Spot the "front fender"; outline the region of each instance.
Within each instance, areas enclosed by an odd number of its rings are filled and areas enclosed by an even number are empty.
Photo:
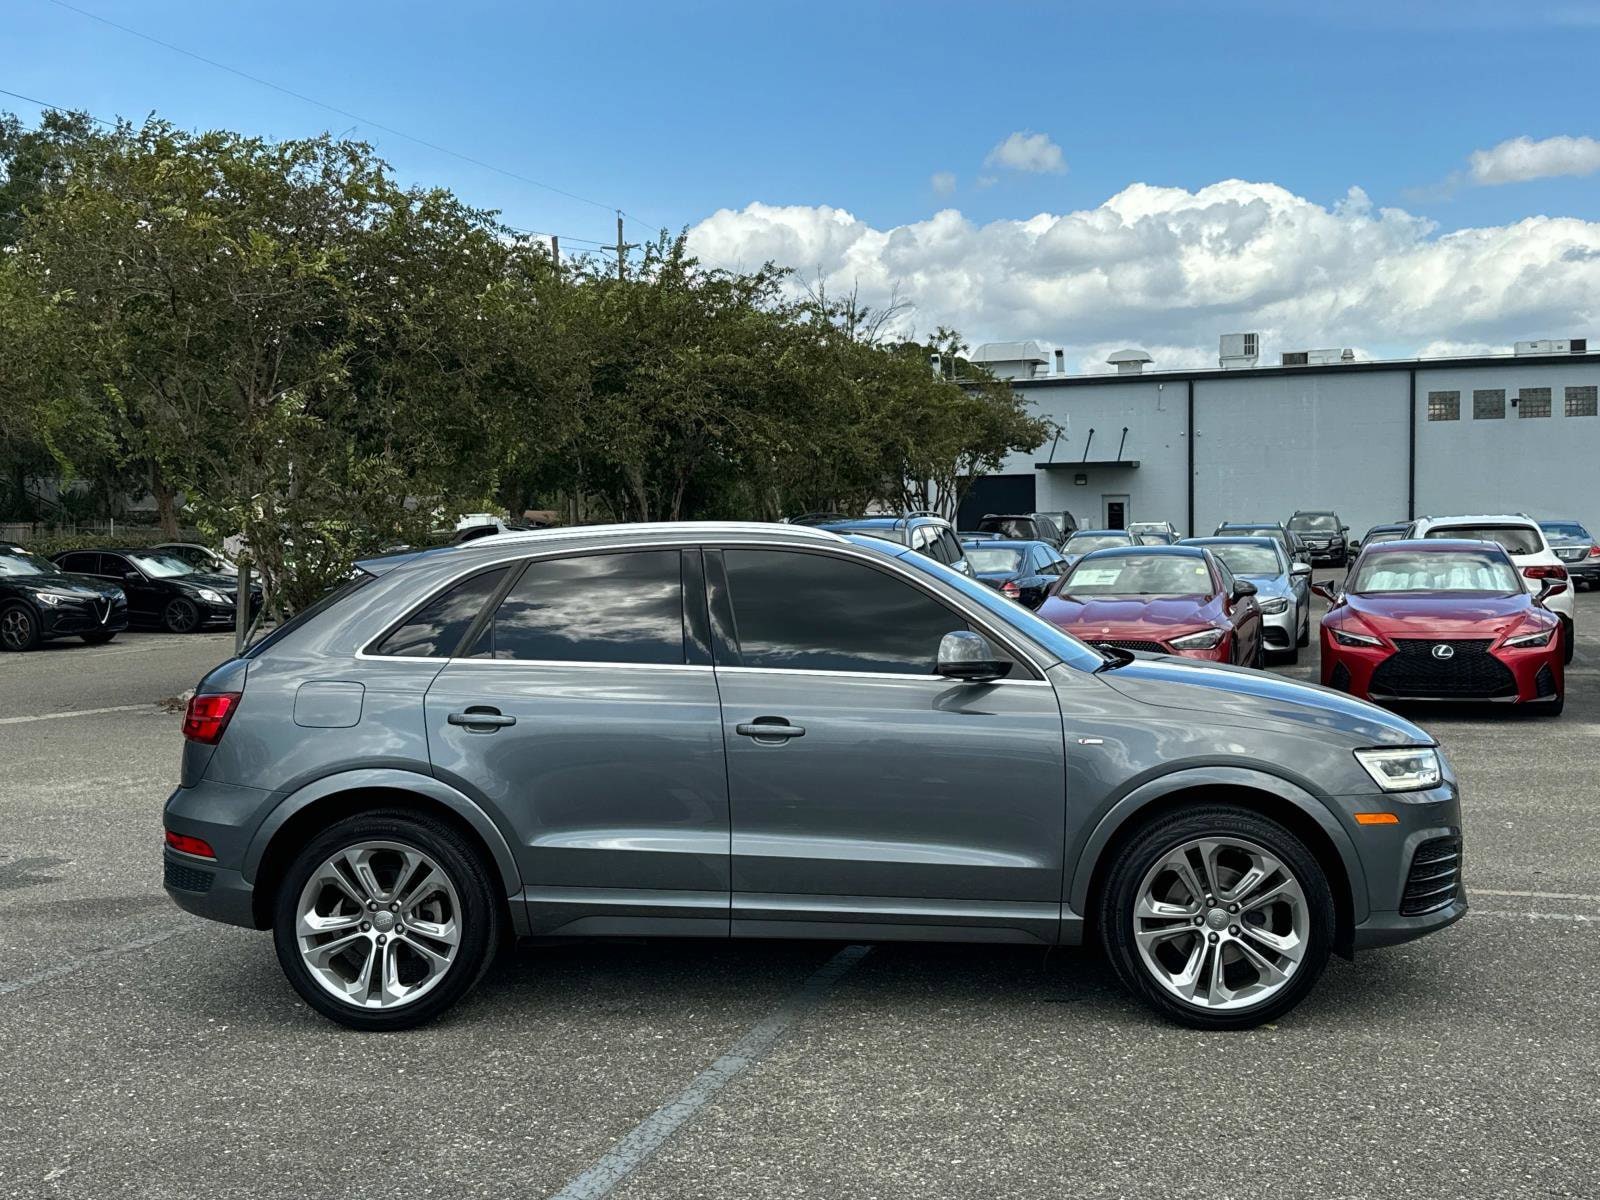
[[[1180,768],[1148,781],[1126,795],[1101,817],[1083,844],[1069,873],[1067,897],[1070,910],[1080,915],[1087,911],[1090,887],[1096,865],[1118,831],[1154,803],[1178,792],[1197,789],[1240,788],[1277,797],[1300,811],[1322,830],[1341,860],[1350,885],[1350,903],[1356,924],[1369,916],[1368,888],[1364,869],[1349,834],[1323,800],[1293,782],[1263,770],[1235,766],[1207,765]]]
[[[507,896],[518,896],[524,887],[514,855],[502,832],[482,808],[461,792],[433,777],[402,769],[363,769],[335,773],[318,779],[294,791],[276,806],[261,824],[249,844],[242,867],[243,878],[253,883],[268,846],[279,829],[298,813],[315,803],[342,793],[378,789],[408,792],[439,803],[467,822],[481,838],[493,857]]]

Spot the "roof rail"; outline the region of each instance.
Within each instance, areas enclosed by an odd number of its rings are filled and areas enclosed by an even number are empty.
[[[694,533],[710,535],[752,533],[778,534],[832,542],[842,541],[839,535],[827,530],[790,523],[738,521],[690,521],[618,523],[571,526],[547,529],[506,532],[478,538],[461,544],[462,548],[525,542],[557,541],[584,538],[624,537],[655,533],[671,534]]]

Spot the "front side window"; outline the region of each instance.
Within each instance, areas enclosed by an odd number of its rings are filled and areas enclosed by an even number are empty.
[[[1512,593],[1522,591],[1514,565],[1503,554],[1487,552],[1438,552],[1393,550],[1370,556],[1364,560],[1349,591],[1360,594],[1373,593],[1458,591]]]
[[[374,653],[394,657],[448,657],[454,654],[462,639],[503,580],[506,569],[502,567],[475,575],[454,585],[425,605],[379,644]]]
[[[932,675],[940,642],[945,633],[971,628],[960,615],[916,587],[863,563],[823,555],[789,551],[727,549],[723,554],[736,638],[744,667]]]
[[[1097,557],[1080,561],[1062,583],[1058,594],[1065,596],[1209,596],[1215,594],[1215,585],[1206,559],[1198,556],[1128,554]]]
[[[657,665],[678,665],[686,663],[681,552],[672,549],[591,555],[531,561],[464,656],[479,659]]]
[[[1498,525],[1494,526],[1455,526],[1430,528],[1425,535],[1427,539],[1453,539],[1497,542],[1509,553],[1515,555],[1537,554],[1543,550],[1542,540],[1538,532],[1525,526]]]

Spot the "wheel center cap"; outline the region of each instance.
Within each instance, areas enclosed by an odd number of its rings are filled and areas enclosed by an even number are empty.
[[[395,923],[395,915],[386,910],[380,910],[373,914],[371,923],[376,931],[382,933],[388,933],[393,927]]]
[[[1214,907],[1208,911],[1205,918],[1207,926],[1214,931],[1220,931],[1228,927],[1231,921],[1230,914],[1224,909],[1220,907]]]

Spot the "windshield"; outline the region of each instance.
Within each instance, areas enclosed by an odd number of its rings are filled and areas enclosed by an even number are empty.
[[[146,575],[153,578],[169,578],[195,574],[194,568],[189,564],[169,554],[141,553],[130,553],[126,556]]]
[[[1222,559],[1227,568],[1236,575],[1277,575],[1283,573],[1277,553],[1272,549],[1260,546],[1240,545],[1213,545],[1209,547],[1216,556]]]
[[[966,557],[969,564],[975,572],[982,574],[1005,573],[1018,571],[1023,555],[1018,550],[978,548],[968,547],[966,551]]]
[[[1424,536],[1429,539],[1490,541],[1498,543],[1510,554],[1538,554],[1542,549],[1540,534],[1535,530],[1525,526],[1505,525],[1463,526],[1431,527]]]
[[[1063,552],[1076,555],[1083,555],[1095,550],[1113,547],[1127,546],[1132,544],[1132,538],[1124,534],[1105,534],[1101,535],[1075,535],[1063,546]]]
[[[1118,555],[1112,554],[1084,560],[1077,565],[1061,585],[1059,594],[1078,596],[1170,596],[1211,595],[1213,588],[1210,572],[1205,559],[1186,555]]]
[[[1364,560],[1349,591],[1356,593],[1395,592],[1473,592],[1514,593],[1522,590],[1515,567],[1504,555],[1486,551],[1435,552],[1394,550],[1371,556]]]
[[[1341,529],[1335,514],[1298,514],[1289,520],[1288,529],[1299,532],[1308,531],[1334,533]]]
[[[1541,525],[1550,539],[1554,541],[1561,541],[1590,542],[1592,538],[1584,527],[1574,522],[1548,522]]]
[[[61,570],[53,563],[41,557],[22,550],[12,550],[0,553],[0,576],[11,577],[22,577],[40,575],[53,575]]]

